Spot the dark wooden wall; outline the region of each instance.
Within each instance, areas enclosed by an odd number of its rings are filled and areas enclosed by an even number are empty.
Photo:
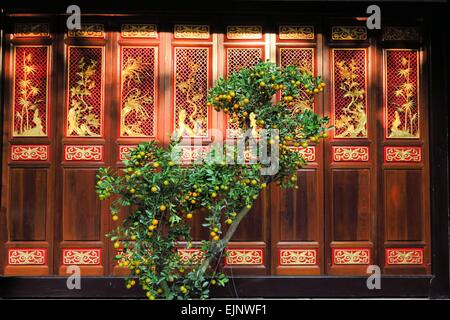
[[[83,21],[90,31],[70,36],[64,31],[65,21],[62,17],[48,16],[25,17],[19,16],[10,17],[4,37],[4,69],[2,177],[2,228],[5,232],[1,245],[1,271],[7,275],[35,275],[64,274],[68,265],[78,264],[86,275],[124,274],[124,270],[111,263],[115,251],[103,235],[113,226],[106,202],[100,202],[95,195],[95,175],[97,168],[104,166],[119,167],[122,149],[142,141],[155,140],[163,144],[168,144],[168,135],[177,125],[177,115],[182,102],[178,104],[176,71],[189,72],[184,61],[175,59],[177,52],[188,55],[207,51],[197,80],[211,86],[213,81],[229,72],[252,64],[257,56],[284,64],[286,59],[324,77],[327,87],[312,106],[318,113],[329,116],[334,123],[347,113],[342,109],[350,102],[341,89],[343,77],[337,64],[343,62],[348,69],[354,59],[357,64],[355,80],[362,92],[357,99],[366,118],[365,132],[350,136],[342,134],[350,125],[334,129],[325,143],[302,150],[309,161],[308,167],[298,171],[299,189],[285,191],[273,186],[261,195],[257,204],[230,244],[231,258],[227,258],[226,267],[236,274],[267,275],[365,275],[368,265],[377,264],[386,274],[427,274],[431,272],[428,131],[428,53],[423,25],[417,21],[400,27],[394,22],[375,32],[364,29],[364,22],[353,18],[329,19],[297,19],[273,21],[224,19],[220,24],[210,21],[186,18],[177,20],[151,16],[119,17],[90,17]],[[153,100],[154,118],[150,121],[155,133],[142,137],[120,136],[120,114],[122,106],[121,76],[123,48],[154,48],[155,66]],[[47,120],[47,133],[38,137],[14,135],[16,107],[15,95],[21,94],[17,84],[20,57],[15,49],[36,46],[47,51],[48,61],[38,60],[45,78],[34,78],[47,91],[46,106],[39,115]],[[97,60],[91,104],[101,127],[90,126],[92,133],[89,137],[67,133],[71,97],[69,89],[75,85],[79,56]],[[402,54],[407,56],[416,76],[412,81],[413,114],[417,114],[414,138],[388,137],[395,113],[392,106],[397,103],[390,93],[399,85],[398,68]],[[206,126],[224,131],[229,125],[225,116],[205,109]],[[125,36],[121,27],[126,24],[155,25],[146,32]],[[211,135],[196,138],[203,148],[211,142]],[[194,236],[200,240],[205,232],[196,226]],[[401,50],[399,57],[389,57],[389,49]],[[186,158],[195,157],[195,150],[186,147]],[[183,30],[177,38],[174,25],[181,25]],[[217,140],[232,138],[224,133]],[[352,122],[354,129],[364,122]],[[228,27],[243,26],[235,32]]]

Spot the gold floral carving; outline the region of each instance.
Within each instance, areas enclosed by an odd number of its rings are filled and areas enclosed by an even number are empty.
[[[11,148],[11,161],[44,161],[48,160],[48,151],[49,145],[12,145]]]
[[[344,60],[336,62],[342,82],[339,84],[339,88],[344,92],[344,98],[348,98],[348,103],[342,110],[340,118],[335,120],[335,127],[338,129],[345,129],[340,133],[335,135],[336,138],[352,138],[367,137],[367,117],[365,111],[365,90],[360,88],[361,84],[357,80],[357,68],[356,61],[353,59],[348,63]]]
[[[333,26],[332,29],[332,40],[344,41],[349,40],[366,40],[367,38],[367,28],[363,26]]]
[[[196,248],[192,249],[184,249],[180,248],[176,250],[178,254],[180,259],[180,262],[184,265],[196,264],[202,262],[204,258],[204,252],[199,249]]]
[[[263,265],[263,249],[226,249],[226,257],[225,261],[227,265]]]
[[[124,38],[157,38],[157,26],[154,24],[122,24],[121,29],[121,36]]]
[[[14,37],[48,37],[49,35],[49,24],[47,23],[17,23],[15,24],[14,25]]]
[[[417,27],[406,26],[396,27],[392,26],[391,26],[384,28],[383,35],[383,40],[386,41],[419,41],[420,37],[419,31]]]
[[[419,147],[385,147],[385,161],[388,162],[420,162],[421,160],[421,148]]]
[[[177,39],[208,39],[210,36],[209,26],[207,25],[175,25],[174,28],[174,37]]]
[[[247,39],[262,39],[262,27],[257,25],[253,26],[227,26],[227,38],[230,39],[234,40]]]
[[[386,264],[391,265],[418,265],[423,264],[423,248],[386,248]]]
[[[389,138],[419,138],[419,133],[417,129],[415,129],[415,124],[418,120],[419,116],[417,112],[415,113],[412,112],[415,106],[414,98],[416,93],[416,85],[411,81],[410,77],[412,70],[410,59],[403,57],[401,59],[402,68],[398,70],[398,76],[404,81],[398,85],[395,91],[395,96],[402,99],[402,104],[395,104],[396,110],[394,114],[394,119],[391,125]],[[403,127],[401,125],[403,121]]]
[[[145,107],[145,105],[153,103],[153,91],[143,92],[137,87],[133,87],[133,84],[138,84],[145,80],[146,77],[150,77],[154,76],[144,70],[145,63],[143,62],[142,57],[129,57],[123,67],[121,75],[122,79],[121,80],[122,92],[124,92],[125,87],[127,88],[125,96],[122,97],[122,106],[120,120],[120,130],[121,136],[136,137],[144,137],[147,135],[142,130],[142,125],[151,117]],[[132,121],[126,121],[131,118],[135,120]]]
[[[66,145],[64,151],[65,155],[64,159],[67,161],[101,161],[103,158],[103,146],[84,146]]]
[[[333,263],[337,265],[342,265],[363,264],[370,264],[370,249],[333,249]]]
[[[83,57],[79,60],[78,67],[78,72],[76,73],[79,79],[76,83],[76,85],[70,88],[70,106],[68,112],[68,124],[67,135],[84,136],[96,137],[100,135],[92,131],[90,127],[97,128],[101,125],[98,117],[93,111],[94,107],[89,105],[84,98],[91,95],[91,90],[97,85],[92,78],[97,71],[98,61],[91,59],[88,63]]]
[[[314,27],[312,26],[300,26],[286,25],[282,25],[284,26],[279,26],[279,38],[282,40],[310,40],[314,39],[315,35],[314,34]]]
[[[182,137],[187,136],[194,137],[207,135],[203,127],[207,120],[203,116],[199,111],[199,104],[204,98],[207,92],[203,92],[196,84],[197,75],[200,71],[200,65],[191,61],[187,61],[188,76],[186,81],[177,82],[176,87],[184,98],[184,106],[179,109],[178,113],[177,134]],[[178,75],[178,69],[177,71],[177,78],[181,80],[181,75]],[[188,115],[188,110],[192,110]]]
[[[8,265],[42,265],[46,264],[47,249],[30,248],[26,249],[20,248],[12,248],[8,250]]]
[[[63,249],[63,265],[99,265],[101,262],[101,249]]]
[[[337,162],[348,161],[369,161],[369,148],[364,146],[351,146],[345,147],[337,146],[333,146],[332,149],[333,157],[333,161]]]
[[[14,136],[45,136],[46,134],[43,129],[42,120],[39,113],[39,104],[46,104],[46,101],[37,98],[40,92],[38,88],[29,77],[37,73],[37,69],[36,65],[33,65],[33,57],[31,53],[26,54],[24,51],[22,68],[23,76],[19,83],[20,96],[19,103],[21,106],[21,110],[16,112],[15,116],[20,124],[18,129],[14,131]],[[32,122],[29,121],[29,116],[30,112],[33,116]]]
[[[103,38],[104,36],[104,28],[103,24],[81,24],[81,29],[77,29],[69,30],[68,32],[68,36],[72,38]]]
[[[317,265],[317,249],[280,249],[279,254],[279,265]]]
[[[119,161],[121,161],[126,160],[130,153],[130,152],[136,148],[136,145],[120,145],[119,148]]]

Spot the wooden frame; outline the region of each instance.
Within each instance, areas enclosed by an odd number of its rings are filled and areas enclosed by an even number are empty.
[[[448,295],[448,244],[447,240],[448,198],[446,190],[448,190],[447,169],[448,154],[446,148],[448,142],[446,134],[449,125],[445,121],[448,115],[448,111],[445,107],[448,98],[445,86],[447,80],[445,72],[439,65],[443,65],[446,60],[445,52],[446,48],[443,39],[435,32],[440,27],[436,19],[429,20],[431,12],[418,5],[408,8],[409,12],[426,17],[425,45],[428,51],[432,46],[433,50],[432,62],[424,72],[429,73],[429,82],[425,89],[428,90],[430,110],[429,120],[430,144],[430,160],[433,165],[430,169],[430,189],[441,191],[437,193],[432,193],[430,201],[431,209],[431,249],[430,254],[432,259],[431,276],[409,276],[401,279],[393,277],[384,277],[388,287],[378,292],[369,292],[358,289],[355,283],[362,278],[347,276],[338,277],[322,276],[315,278],[305,278],[297,276],[295,281],[288,279],[261,277],[246,277],[236,278],[243,288],[246,284],[249,288],[240,292],[240,296],[339,296],[346,295],[345,290],[339,289],[340,284],[348,285],[354,293],[364,296],[394,296],[398,295],[431,296],[438,297]],[[292,9],[300,4],[293,4],[257,10],[259,13],[274,10],[281,13],[288,8]],[[314,286],[326,283],[333,292],[329,292],[313,290]],[[53,284],[56,288],[58,280],[42,278],[29,281]],[[53,159],[61,157],[61,150],[56,146],[51,152]],[[12,280],[17,284],[24,283],[19,279],[7,279],[1,278],[6,284]],[[16,294],[25,294],[24,288],[20,286],[16,288]],[[93,278],[90,283],[103,283],[103,278]],[[5,143],[3,143],[3,158],[2,165],[5,166]],[[0,265],[5,254],[0,247]],[[50,290],[44,294],[49,296],[57,294]],[[377,100],[372,93],[369,98],[372,102]],[[375,152],[372,147],[369,153],[379,155],[379,151]],[[0,229],[5,218],[2,211]],[[176,16],[179,14],[166,10],[168,14]],[[343,14],[352,16],[352,11],[348,10]],[[372,225],[374,232],[381,226],[377,225]],[[318,9],[313,6],[308,8],[313,12]],[[400,284],[402,288],[393,288],[395,284]],[[380,247],[380,239],[374,240]],[[103,215],[107,217],[107,212],[102,209]],[[163,32],[161,39],[169,34]],[[121,291],[112,294],[124,295]],[[216,294],[227,295],[224,291]],[[15,295],[14,291],[5,294]],[[56,262],[49,265],[57,267]],[[8,73],[6,65],[4,74]],[[3,185],[2,194],[6,191]],[[107,153],[113,152],[111,147]],[[292,287],[295,282],[297,288]],[[54,253],[60,250],[55,248]],[[61,87],[59,80],[57,86]],[[2,102],[7,101],[7,96]],[[2,174],[6,173],[2,168]],[[431,286],[427,283],[431,280]],[[260,287],[252,286],[256,284]]]

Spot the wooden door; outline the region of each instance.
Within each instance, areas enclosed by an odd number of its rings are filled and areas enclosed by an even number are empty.
[[[302,105],[330,118],[334,127],[325,143],[299,150],[310,164],[297,172],[300,189],[283,191],[274,185],[261,194],[255,206],[230,243],[224,266],[231,274],[274,275],[342,275],[365,274],[369,265],[378,265],[384,273],[397,274],[430,273],[430,231],[427,81],[427,53],[422,44],[420,26],[384,27],[382,34],[372,33],[353,19],[264,23],[260,21],[226,21],[221,24],[209,21],[170,21],[155,17],[91,17],[85,20],[82,30],[68,32],[62,19],[48,17],[12,17],[4,37],[4,53],[2,205],[0,261],[1,273],[9,275],[64,275],[68,265],[79,265],[84,275],[124,274],[128,271],[117,267],[112,259],[116,252],[104,235],[113,225],[107,202],[100,202],[95,193],[95,177],[97,169],[104,166],[119,168],[127,152],[140,142],[154,140],[166,146],[174,129],[181,129],[184,136],[183,159],[188,162],[202,155],[212,142],[234,139],[233,124],[223,115],[212,111],[206,105],[205,94],[218,78],[268,58],[282,66],[293,64],[314,74],[323,76],[328,86],[315,101],[305,101]],[[193,234],[196,241],[205,238],[205,230],[200,227],[201,214],[193,220]],[[193,251],[180,250],[181,255],[190,255]]]

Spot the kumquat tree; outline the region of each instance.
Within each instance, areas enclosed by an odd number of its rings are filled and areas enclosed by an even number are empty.
[[[262,62],[251,68],[242,70],[218,81],[208,94],[208,106],[228,114],[242,129],[245,149],[252,142],[257,142],[257,147],[252,149],[257,161],[242,161],[242,153],[238,146],[227,145],[217,148],[212,145],[207,155],[193,164],[187,165],[179,161],[181,138],[175,137],[166,149],[153,142],[143,143],[135,148],[124,162],[126,167],[118,172],[105,168],[99,170],[97,186],[97,192],[101,201],[111,196],[111,214],[114,221],[119,220],[119,215],[123,214],[123,222],[108,235],[120,253],[115,257],[119,264],[130,269],[130,277],[126,279],[126,285],[129,289],[138,282],[149,299],[208,299],[211,285],[224,286],[229,280],[220,268],[227,245],[241,222],[248,214],[262,189],[274,182],[285,188],[296,187],[296,171],[307,164],[297,149],[319,142],[320,138],[327,138],[328,118],[319,116],[307,108],[297,108],[298,100],[306,94],[308,99],[323,90],[324,84],[320,77],[316,77],[293,66],[281,68],[271,62]],[[201,242],[199,254],[187,262],[180,259],[177,248],[193,248],[189,220],[201,211],[207,213],[202,225],[210,230],[210,238]],[[124,215],[125,207],[130,214]]]

